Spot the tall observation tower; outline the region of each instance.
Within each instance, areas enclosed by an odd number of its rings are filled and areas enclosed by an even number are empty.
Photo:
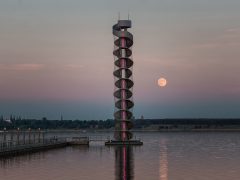
[[[133,136],[130,130],[133,126],[132,119],[133,115],[132,113],[132,109],[134,105],[132,98],[133,95],[132,90],[134,84],[132,78],[132,69],[133,65],[132,54],[133,36],[128,30],[131,26],[131,20],[118,20],[117,24],[113,25],[114,45],[113,56],[114,54],[114,72],[113,72],[115,84],[114,94],[115,104],[115,111],[114,115],[115,121],[115,129],[114,138],[116,139],[105,143],[113,144],[111,145],[120,144],[132,144],[141,145],[142,142],[135,140],[131,140]]]

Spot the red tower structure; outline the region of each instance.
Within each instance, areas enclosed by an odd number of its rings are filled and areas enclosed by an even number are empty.
[[[133,44],[133,35],[126,29],[131,28],[131,20],[119,20],[118,23],[113,26],[114,44],[114,52],[113,50],[115,65],[114,72],[115,86],[115,90],[114,94],[115,100],[115,111],[114,115],[115,121],[115,139],[119,141],[127,141],[132,138],[132,134],[129,130],[132,128],[132,124],[131,120],[132,118],[132,114],[131,109],[133,108],[134,104],[132,100],[132,88],[134,84],[132,80],[132,70],[133,62],[131,56],[132,56],[132,52],[131,48]]]
[[[133,65],[132,54],[133,36],[128,30],[131,26],[131,20],[118,20],[117,24],[113,25],[114,45],[113,56],[114,54],[114,72],[113,72],[115,84],[114,94],[115,104],[115,111],[114,115],[115,121],[115,131],[114,136],[115,140],[110,142],[106,142],[106,145],[111,144],[131,144],[142,145],[142,142],[135,140],[131,140],[133,135],[130,131],[133,127],[132,118],[133,116],[132,109],[134,105],[132,98],[133,95],[132,90],[134,84],[132,78],[132,69]]]

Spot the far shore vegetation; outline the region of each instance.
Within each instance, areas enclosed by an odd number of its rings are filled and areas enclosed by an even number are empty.
[[[133,130],[148,131],[177,131],[181,130],[188,131],[214,130],[240,130],[240,119],[212,119],[183,118],[179,119],[133,119],[134,126]],[[80,130],[84,129],[101,130],[114,130],[114,119],[100,120],[62,120],[64,119],[58,120],[49,120],[45,117],[38,119],[27,119],[19,117],[12,116],[8,119],[4,119],[3,116],[0,116],[0,130],[6,129],[9,130],[15,130],[17,129],[26,130],[30,128],[32,129],[53,130],[65,129]]]

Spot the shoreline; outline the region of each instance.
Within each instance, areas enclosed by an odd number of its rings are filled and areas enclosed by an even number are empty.
[[[159,130],[151,129],[134,129],[130,131],[132,132],[240,132],[240,128],[233,129],[229,128],[213,129],[209,129],[205,128],[207,129],[163,129]],[[47,133],[51,133],[51,132],[55,133],[56,132],[72,132],[89,133],[97,133],[106,132],[113,133],[114,131],[114,129],[79,129],[49,129],[45,130],[41,130]],[[6,132],[17,132],[14,130],[10,130]]]

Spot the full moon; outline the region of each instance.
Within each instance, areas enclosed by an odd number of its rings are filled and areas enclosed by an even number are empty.
[[[167,84],[167,80],[164,78],[159,78],[158,81],[158,85],[161,87],[165,87]]]

